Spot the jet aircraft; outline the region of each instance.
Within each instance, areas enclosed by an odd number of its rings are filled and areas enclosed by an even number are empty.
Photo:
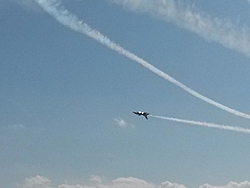
[[[146,112],[138,111],[135,112],[135,110],[133,113],[139,116],[143,115],[147,120],[149,118],[147,116],[151,113]]]

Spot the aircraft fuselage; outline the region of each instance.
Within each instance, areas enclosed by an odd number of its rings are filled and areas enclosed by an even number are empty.
[[[133,113],[139,116],[141,116],[141,115],[145,117],[147,119],[149,118],[147,116],[150,114],[148,112],[138,111],[134,111]]]

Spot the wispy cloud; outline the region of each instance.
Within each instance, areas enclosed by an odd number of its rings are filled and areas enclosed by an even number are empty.
[[[250,182],[248,181],[243,182],[239,183],[235,182],[231,182],[229,183],[225,186],[214,186],[207,184],[205,184],[199,187],[200,188],[250,188]]]
[[[36,175],[38,176],[26,178],[22,184],[18,186],[21,188],[53,188],[51,184],[51,181],[48,179],[42,176]]]
[[[159,185],[154,184],[146,181],[142,179],[139,179],[134,177],[130,177],[124,178],[123,176],[111,181],[105,180],[98,176],[95,176],[94,178],[99,180],[94,182],[90,180],[93,178],[93,176],[87,183],[79,184],[64,184],[56,186],[52,186],[53,183],[48,179],[44,177],[37,175],[38,176],[26,178],[24,182],[18,187],[23,188],[143,188],[188,188],[184,185],[176,183],[174,183],[168,182],[170,181],[163,182]],[[227,185],[223,186],[213,186],[208,184],[204,184],[198,188],[250,188],[250,182],[248,181],[247,181],[239,183],[235,182],[229,182]]]
[[[186,188],[185,186],[174,183],[166,182],[164,182],[160,185],[155,185],[144,180],[132,177],[124,178],[125,177],[120,177],[114,180],[110,181],[109,181],[98,176],[94,176],[94,179],[98,179],[98,181],[93,181],[93,176],[87,183],[79,184],[75,184],[68,185],[70,184],[64,184],[56,186],[52,186],[52,182],[48,179],[44,177],[38,175],[38,176],[26,178],[22,185],[21,183],[20,188],[68,188],[143,188]]]
[[[114,120],[118,125],[119,126],[125,128],[129,128],[127,127],[134,128],[136,127],[132,124],[127,123],[126,121],[119,117],[118,118],[114,118]]]
[[[185,5],[182,1],[168,0],[156,0],[152,1],[146,0],[109,0],[122,5],[128,9],[139,12],[144,12],[154,16],[164,21],[173,23],[182,28],[186,29],[195,33],[207,40],[217,42],[226,47],[235,50],[244,54],[250,58],[250,27],[241,27],[234,24],[226,19],[213,18],[204,12],[198,11],[192,6]]]
[[[12,125],[8,126],[8,127],[16,129],[25,129],[25,126],[21,124],[16,124]]]
[[[102,184],[103,183],[103,179],[105,178],[100,178],[102,177],[96,175],[92,175],[89,181],[92,183],[97,184]],[[105,180],[106,180],[107,179],[105,179]]]
[[[25,125],[21,124],[11,124],[13,125],[8,125],[3,128],[11,130],[16,130],[25,129],[26,128]]]

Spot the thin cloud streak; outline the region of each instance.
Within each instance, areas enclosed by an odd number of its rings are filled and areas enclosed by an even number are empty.
[[[9,125],[8,128],[13,129],[25,129],[26,127],[24,125],[20,124],[12,124],[14,125]]]
[[[236,110],[223,105],[208,98],[202,95],[181,83],[149,63],[136,55],[123,48],[102,34],[98,31],[93,29],[85,23],[79,20],[76,16],[72,14],[62,6],[60,0],[35,0],[45,11],[53,17],[60,23],[65,26],[75,31],[86,35],[97,41],[110,49],[115,51],[131,60],[140,64],[144,67],[150,70],[150,71],[167,80],[189,93],[195,97],[200,99],[214,106],[232,114],[249,119],[250,119],[250,115]]]
[[[203,122],[188,120],[184,119],[180,119],[171,117],[166,117],[162,116],[150,115],[153,117],[166,120],[171,121],[183,123],[188,124],[202,126],[211,128],[215,128],[217,129],[233,131],[240,132],[248,134],[250,134],[250,129],[247,129],[240,127],[233,126],[223,125],[212,123]]]
[[[209,41],[217,42],[227,48],[235,50],[242,53],[250,58],[250,38],[249,31],[250,33],[250,28],[246,27],[239,28],[239,26],[235,25],[231,22],[224,19],[213,18],[205,13],[201,13],[196,10],[194,10],[193,6],[186,6],[179,1],[169,0],[156,0],[152,1],[132,0],[109,0],[111,1],[120,4],[129,9],[134,11],[141,12],[145,12],[164,21],[173,23],[182,28],[186,29],[195,33]],[[247,1],[250,2],[250,0]]]

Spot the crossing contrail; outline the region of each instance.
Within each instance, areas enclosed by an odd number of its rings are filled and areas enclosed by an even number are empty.
[[[215,123],[211,123],[196,121],[188,120],[184,119],[180,119],[171,117],[158,116],[154,115],[149,115],[152,117],[153,117],[166,120],[171,121],[178,122],[182,123],[195,125],[208,127],[211,128],[217,128],[217,129],[233,131],[240,132],[248,134],[250,134],[250,129],[246,129],[241,127],[232,126],[216,124]]]
[[[228,107],[210,99],[202,95],[190,88],[178,81],[162,71],[158,69],[146,61],[129,51],[125,49],[109,39],[109,38],[105,36],[98,31],[93,29],[85,23],[83,22],[76,16],[63,7],[60,0],[34,0],[42,7],[44,11],[45,11],[53,17],[60,23],[65,26],[75,31],[86,35],[97,41],[110,49],[115,51],[133,61],[138,63],[144,67],[148,69],[159,76],[165,79],[174,84],[195,97],[204,101],[214,106],[232,114],[245,118],[250,119],[250,115],[236,110]]]

